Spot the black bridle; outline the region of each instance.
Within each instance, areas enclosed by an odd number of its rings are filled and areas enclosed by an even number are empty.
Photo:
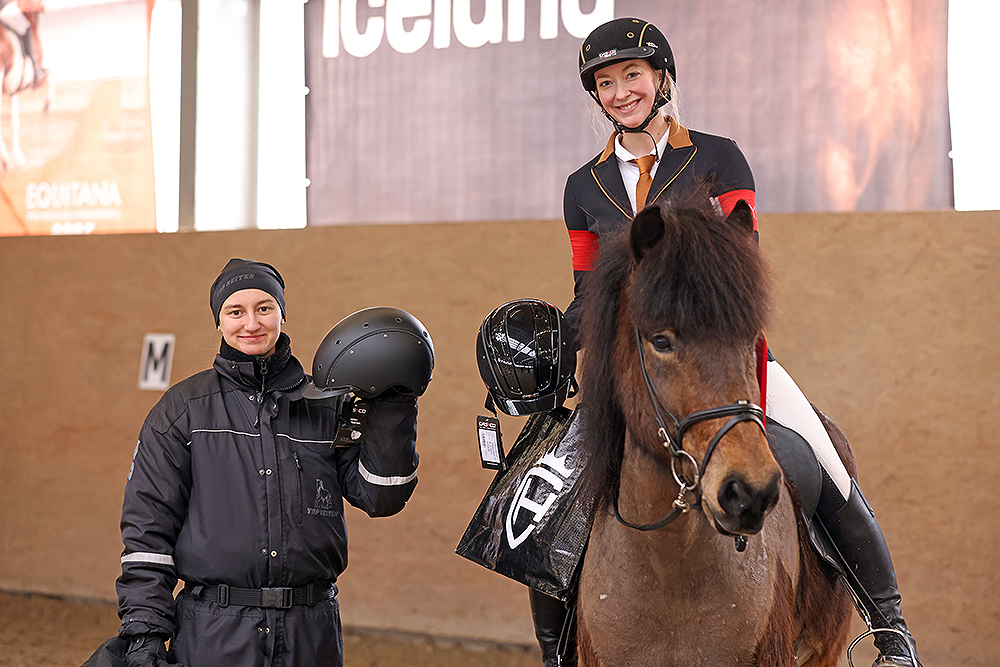
[[[738,422],[753,421],[766,436],[763,410],[757,405],[745,400],[740,400],[730,405],[710,408],[694,412],[680,419],[670,412],[663,408],[645,366],[643,343],[638,327],[634,327],[641,371],[652,406],[662,444],[671,454],[671,472],[680,489],[670,511],[659,521],[649,524],[634,524],[622,519],[619,510],[617,493],[613,503],[614,517],[627,527],[643,531],[653,531],[666,525],[693,507],[683,499],[685,493],[697,490],[712,455],[720,441]],[[727,417],[731,418],[717,432],[710,442],[700,465],[695,460],[683,447],[683,438],[688,429],[697,423]],[[677,463],[686,459],[695,470],[693,481],[689,483],[678,470]],[[664,419],[664,414],[668,417],[673,428],[672,437]],[[741,541],[745,546],[745,538]]]

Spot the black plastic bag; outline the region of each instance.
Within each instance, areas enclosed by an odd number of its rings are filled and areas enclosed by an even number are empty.
[[[509,468],[497,474],[456,549],[457,554],[498,573],[564,601],[575,587],[574,578],[588,538],[593,516],[593,499],[581,497],[577,483],[585,463],[576,445],[579,434],[578,413],[562,407],[551,412],[531,415],[507,456]]]
[[[127,642],[116,635],[102,643],[94,653],[81,667],[125,667],[125,653],[127,646]]]

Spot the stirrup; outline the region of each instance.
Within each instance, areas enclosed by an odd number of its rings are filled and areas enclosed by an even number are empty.
[[[879,649],[879,653],[872,667],[922,667],[911,644],[910,639],[904,632],[894,628],[871,628],[855,639],[849,646],[847,652],[849,667],[855,667],[852,657],[852,653],[857,644],[867,637],[876,636],[880,633],[890,633],[898,636],[897,647],[902,649],[899,653],[907,652],[902,655],[890,655]]]

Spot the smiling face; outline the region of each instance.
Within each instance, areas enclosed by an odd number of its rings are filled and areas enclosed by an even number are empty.
[[[248,355],[268,356],[273,352],[280,333],[282,321],[281,310],[275,298],[269,293],[259,289],[246,289],[235,292],[228,297],[221,308],[219,327],[227,344]]]
[[[627,127],[638,127],[651,113],[656,96],[661,73],[653,69],[645,59],[634,59],[609,65],[597,71],[595,75],[595,80],[598,97],[601,105],[616,121]]]

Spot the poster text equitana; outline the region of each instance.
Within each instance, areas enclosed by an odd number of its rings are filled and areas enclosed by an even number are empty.
[[[452,47],[452,37],[465,47],[476,48],[492,43],[524,41],[527,11],[538,12],[539,39],[554,39],[558,36],[560,23],[566,32],[579,39],[585,38],[593,28],[614,18],[614,0],[476,0],[476,15],[483,17],[476,23],[472,17],[472,0],[324,0],[323,37],[323,56],[331,59],[340,55],[342,49],[351,56],[362,58],[372,54],[385,40],[391,48],[400,53],[413,53],[429,43],[436,49]],[[366,2],[364,25],[359,26],[358,5]],[[588,12],[581,11],[582,3],[594,7]]]

